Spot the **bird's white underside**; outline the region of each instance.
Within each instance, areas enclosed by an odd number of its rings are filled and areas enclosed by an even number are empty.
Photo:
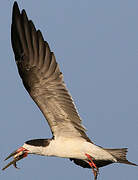
[[[37,154],[45,156],[53,156],[65,158],[73,158],[86,160],[87,158],[85,154],[86,153],[93,157],[96,160],[110,160],[114,162],[117,162],[117,160],[109,153],[102,148],[84,140],[85,139],[79,138],[62,138],[64,137],[53,140],[52,140],[48,146],[44,147],[40,146],[41,147],[35,146],[33,146],[26,144],[23,145],[24,148],[28,149],[30,154]]]

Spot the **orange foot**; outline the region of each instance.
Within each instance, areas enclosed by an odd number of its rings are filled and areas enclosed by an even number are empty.
[[[95,179],[96,180],[97,180],[98,170],[97,166],[95,164],[92,159],[92,158],[89,154],[85,153],[85,154],[89,160],[88,162],[92,169]]]

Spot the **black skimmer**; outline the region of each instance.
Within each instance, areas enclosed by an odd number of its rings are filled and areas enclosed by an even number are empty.
[[[38,106],[47,120],[52,132],[53,136],[51,139],[35,139],[27,141],[18,149],[9,155],[5,160],[9,159],[11,157],[15,158],[2,169],[4,170],[11,165],[17,167],[15,163],[30,154],[36,154],[46,156],[54,156],[58,157],[67,158],[71,160],[76,164],[85,168],[91,168],[94,174],[94,179],[96,180],[97,178],[99,168],[108,165],[112,163],[122,163],[137,166],[135,163],[129,162],[126,158],[127,148],[115,149],[109,149],[101,147],[96,145],[90,140],[86,134],[86,129],[81,125],[81,120],[74,104],[71,96],[69,93],[63,80],[63,75],[60,71],[58,63],[56,61],[54,54],[50,49],[48,43],[44,40],[40,30],[36,30],[36,29],[32,21],[28,19],[25,10],[20,11],[16,1],[13,6],[12,22],[11,29],[11,35],[12,47],[14,52],[15,58],[19,73],[25,87],[29,94]]]

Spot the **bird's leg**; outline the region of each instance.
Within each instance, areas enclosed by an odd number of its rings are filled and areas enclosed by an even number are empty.
[[[99,171],[97,167],[93,161],[91,156],[90,155],[86,153],[85,155],[86,155],[89,160],[89,162],[88,162],[90,166],[92,169],[94,176],[95,179],[93,180],[97,180],[98,173]]]

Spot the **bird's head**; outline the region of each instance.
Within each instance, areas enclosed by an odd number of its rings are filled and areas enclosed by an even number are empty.
[[[9,167],[9,166],[13,164],[14,167],[17,168],[16,162],[26,157],[27,157],[27,156],[29,152],[29,150],[23,147],[21,147],[19,148],[10,154],[5,160],[10,159],[8,158],[13,157],[13,160],[6,165],[2,170],[4,170]]]
[[[47,155],[46,152],[47,154],[47,149],[46,151],[48,144],[49,146],[50,142],[52,139],[34,139],[32,140],[26,141],[23,146],[16,150],[8,156],[5,160],[9,159],[9,158],[13,157],[13,160],[6,165],[2,170],[4,170],[10,166],[11,165],[12,165],[17,168],[16,163],[18,161],[26,157],[27,157],[28,154],[34,154],[43,155]]]

